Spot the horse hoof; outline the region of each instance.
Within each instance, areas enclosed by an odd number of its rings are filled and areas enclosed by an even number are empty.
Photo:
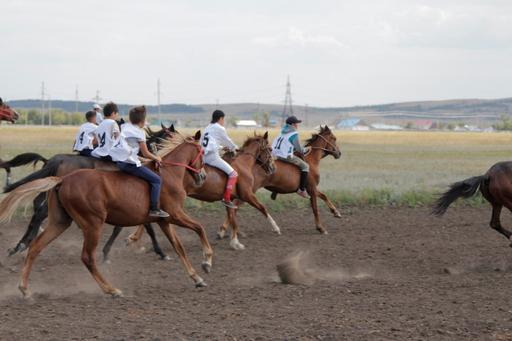
[[[318,232],[321,234],[326,235],[328,234],[327,230],[326,230],[322,228],[317,228]]]
[[[207,287],[207,285],[205,281],[201,279],[199,282],[196,282],[195,287],[198,288],[202,288]]]
[[[111,264],[112,263],[110,259],[107,258],[103,260],[103,263],[106,264]]]
[[[167,255],[163,255],[165,256],[160,256],[160,259],[166,261],[170,261],[171,259],[171,257]]]
[[[30,299],[31,297],[31,293],[29,289],[20,285],[19,284],[18,288],[22,294],[24,299]]]
[[[230,243],[230,247],[235,250],[244,250],[245,248],[245,246],[237,240],[232,240]]]
[[[217,239],[219,240],[223,240],[221,239],[225,238],[225,231],[220,231],[222,232],[217,232]]]
[[[205,273],[210,273],[211,271],[212,266],[207,262],[203,262],[202,264],[202,268]]]
[[[113,289],[115,290],[110,293],[110,295],[114,298],[120,298],[124,297],[124,296],[121,290],[117,289]]]
[[[340,212],[335,212],[334,215],[335,218],[342,218],[342,216]]]

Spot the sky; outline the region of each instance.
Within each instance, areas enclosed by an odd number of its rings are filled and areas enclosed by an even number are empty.
[[[191,0],[187,1],[157,0],[134,1],[128,0],[77,1],[73,0],[0,0],[0,40],[2,44],[0,56],[0,97],[9,100],[41,97],[41,81],[45,82],[47,93],[53,99],[74,99],[77,85],[79,100],[90,101],[99,89],[102,99],[132,104],[157,104],[157,79],[161,80],[161,102],[194,104],[243,102],[280,103],[284,101],[286,78],[290,76],[294,104],[316,106],[350,106],[408,101],[462,98],[492,98],[511,97],[512,71],[512,1],[504,0],[428,0],[355,0],[297,0],[293,1],[271,0],[246,1],[234,0]]]

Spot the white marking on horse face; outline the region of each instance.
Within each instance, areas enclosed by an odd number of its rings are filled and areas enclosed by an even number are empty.
[[[267,218],[270,223],[272,227],[272,230],[278,234],[279,235],[281,234],[279,226],[276,223],[272,217],[268,214]]]

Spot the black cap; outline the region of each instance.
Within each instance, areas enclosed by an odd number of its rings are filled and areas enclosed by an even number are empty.
[[[301,123],[303,121],[299,120],[296,116],[291,116],[286,119],[286,124],[292,125],[291,124]]]

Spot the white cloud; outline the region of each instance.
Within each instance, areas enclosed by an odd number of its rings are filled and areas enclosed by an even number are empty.
[[[262,36],[253,38],[253,43],[268,47],[278,47],[282,46],[291,47],[295,46],[302,47],[312,47],[316,48],[321,47],[335,47],[340,48],[346,46],[333,35],[325,34],[315,34],[307,33],[300,29],[294,26],[288,28],[287,32],[268,36]]]

